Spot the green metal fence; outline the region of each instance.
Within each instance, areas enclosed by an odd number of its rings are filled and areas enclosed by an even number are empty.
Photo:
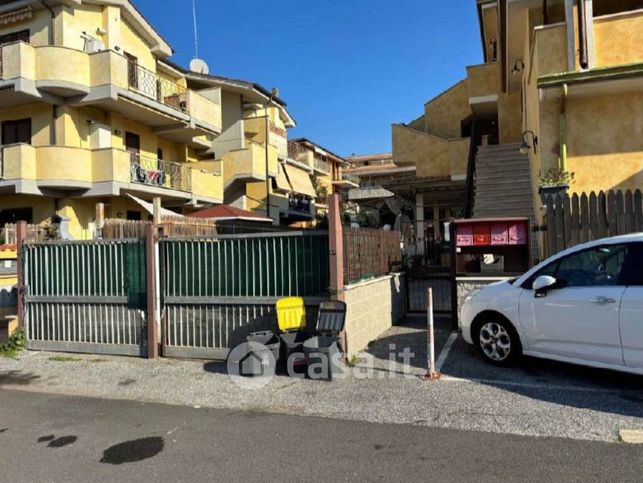
[[[327,294],[329,283],[328,237],[326,232],[288,232],[251,235],[234,235],[220,236],[215,239],[163,239],[164,281],[164,297],[278,297],[294,295],[303,296],[323,296]]]
[[[28,348],[34,349],[76,352],[142,355],[146,352],[146,326],[143,314],[146,300],[146,257],[144,243],[138,240],[112,240],[79,242],[62,241],[27,244],[24,248],[24,291],[26,344]]]
[[[245,340],[248,333],[256,330],[275,329],[276,323],[274,304],[280,298],[286,296],[303,296],[307,302],[311,318],[315,313],[319,301],[328,297],[329,275],[328,232],[306,231],[219,236],[215,238],[165,239],[161,241],[162,295],[164,310],[163,352],[167,356],[224,358],[229,350]]]

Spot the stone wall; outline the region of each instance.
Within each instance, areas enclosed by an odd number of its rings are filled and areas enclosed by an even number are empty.
[[[347,306],[347,316],[345,329],[347,344],[347,352],[349,356],[356,354],[367,347],[368,343],[382,334],[394,324],[402,321],[406,314],[406,299],[404,274],[392,274],[353,284],[345,287],[345,299]]]

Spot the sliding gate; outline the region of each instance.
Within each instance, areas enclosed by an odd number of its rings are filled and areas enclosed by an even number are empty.
[[[249,332],[276,328],[275,302],[282,297],[295,295],[305,297],[309,322],[316,316],[318,303],[328,297],[329,276],[328,233],[319,231],[295,231],[285,232],[219,236],[215,238],[168,238],[161,241],[160,258],[162,278],[161,283],[161,294],[163,306],[163,355],[172,357],[227,358],[228,351],[244,341]]]
[[[103,354],[147,355],[147,329],[145,313],[146,301],[146,260],[144,240],[95,240],[85,242],[58,241],[26,244],[23,251],[24,261],[24,304],[26,347],[30,349]]]

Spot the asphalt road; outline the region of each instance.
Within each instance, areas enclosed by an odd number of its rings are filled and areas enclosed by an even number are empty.
[[[5,481],[145,481],[298,480],[352,480],[511,481],[640,481],[643,464],[643,447],[612,443],[589,442],[549,438],[535,438],[402,425],[390,425],[263,413],[221,410],[49,395],[28,392],[0,390],[0,480]]]

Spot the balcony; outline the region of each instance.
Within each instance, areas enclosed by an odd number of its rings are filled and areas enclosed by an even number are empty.
[[[467,83],[469,102],[474,112],[481,115],[497,112],[498,93],[500,89],[499,80],[500,68],[498,62],[494,62],[473,66],[467,67],[468,78]]]
[[[403,166],[416,166],[417,178],[449,178],[454,179],[466,176],[470,138],[457,138],[447,139],[410,128],[404,125],[393,125],[393,154],[396,164]]]
[[[327,159],[316,157],[314,159],[314,169],[321,172],[325,174],[329,174],[331,171],[331,166]]]
[[[238,181],[245,183],[249,181],[261,181],[266,179],[266,150],[265,145],[252,141],[246,139],[246,148],[228,151],[223,158],[223,162],[224,184],[226,189],[234,183]],[[278,161],[276,147],[268,145],[268,159],[269,175],[277,174],[277,165]]]
[[[130,119],[144,124],[166,134],[169,140],[191,144],[194,138],[205,135],[218,134],[222,127],[221,106],[217,102],[138,65],[117,52],[104,51],[91,54],[70,48],[48,46],[34,47],[21,41],[0,46],[0,107],[4,107],[38,101],[92,105],[106,110],[118,112]],[[202,147],[195,142],[193,147]]]
[[[289,217],[298,216],[306,218],[310,218],[314,217],[315,213],[315,206],[313,201],[311,197],[299,194],[290,194],[288,197],[288,208],[287,213]]]
[[[140,183],[150,186],[166,188],[187,192],[191,192],[191,169],[184,163],[171,162],[155,158],[144,157],[136,154],[131,154],[130,161],[130,181],[133,183]]]
[[[333,185],[342,188],[355,188],[359,187],[360,180],[358,176],[354,174],[348,173],[342,173],[340,179],[331,181]]]
[[[643,9],[594,18],[595,63],[597,67],[609,67],[643,62],[643,54],[640,47],[643,43]]]
[[[2,148],[0,192],[8,192],[41,195],[43,190],[72,191],[83,196],[118,196],[127,192],[158,195],[162,197],[207,202],[220,202],[223,197],[223,179],[219,173],[203,169],[198,165],[194,168],[185,163],[177,163],[133,154],[124,150],[110,148],[93,150],[84,148],[59,146],[35,146],[24,144],[6,145]]]

